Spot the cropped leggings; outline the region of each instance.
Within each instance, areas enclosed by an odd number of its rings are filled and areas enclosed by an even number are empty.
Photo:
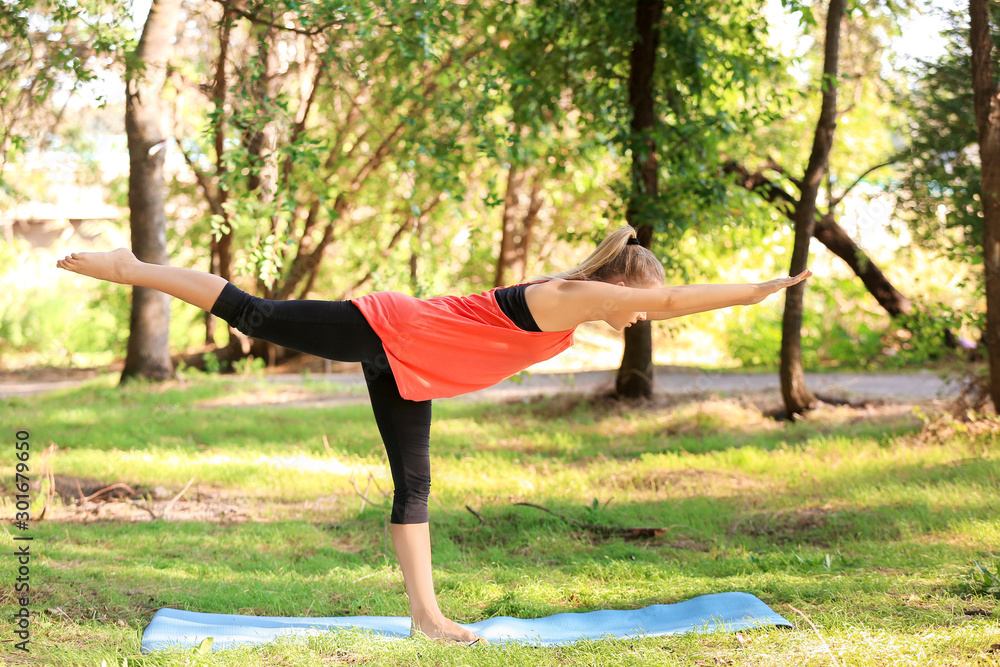
[[[429,441],[431,418],[431,400],[411,401],[401,397],[381,341],[357,307],[351,301],[324,301],[314,300],[280,301],[265,300],[248,294],[228,282],[210,311],[247,336],[320,357],[337,361],[361,363],[377,425],[387,453],[394,486],[394,496],[390,521],[399,524],[428,522],[427,501],[430,489]]]

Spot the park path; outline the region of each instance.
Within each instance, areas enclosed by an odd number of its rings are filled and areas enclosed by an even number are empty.
[[[921,372],[901,374],[883,373],[860,374],[852,373],[806,374],[806,384],[813,392],[844,400],[870,400],[877,399],[915,401],[952,398],[958,394],[958,386],[933,373]],[[710,394],[733,395],[780,392],[780,382],[777,373],[737,373],[666,367],[656,369],[655,391],[658,395],[677,396]],[[546,394],[567,391],[593,392],[613,388],[616,370],[568,373],[551,373],[528,376],[521,384],[509,381],[475,394],[499,398],[514,397],[525,394]]]
[[[917,401],[954,398],[958,393],[958,386],[937,373],[923,371],[906,373],[806,373],[807,387],[819,394],[843,400],[860,401],[866,400]],[[656,394],[670,397],[712,394],[732,396],[778,392],[780,385],[777,373],[744,373],[722,372],[673,367],[658,367],[656,373]],[[474,400],[519,398],[568,392],[595,393],[612,389],[614,382],[615,370],[529,374],[468,395],[463,398]],[[316,405],[351,402],[365,400],[363,389],[364,381],[361,372],[340,373],[284,374],[264,375],[266,382],[289,385],[320,381],[343,385],[344,391],[331,391],[328,396],[313,397],[305,403]],[[82,373],[73,378],[43,377],[0,377],[0,398],[33,396],[54,390],[78,386],[97,373]],[[304,401],[293,401],[299,406]]]

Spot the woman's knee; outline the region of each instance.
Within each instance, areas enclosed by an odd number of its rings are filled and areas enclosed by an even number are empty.
[[[429,483],[425,489],[395,489],[392,510],[390,518],[390,523],[399,524],[427,523],[429,519],[428,503],[429,493]]]
[[[273,302],[248,294],[231,283],[227,283],[217,299],[211,312],[225,321],[243,334],[253,337],[256,332],[274,312],[275,306]]]

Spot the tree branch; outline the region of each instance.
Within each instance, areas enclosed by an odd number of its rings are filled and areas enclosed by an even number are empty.
[[[410,215],[406,217],[402,225],[399,226],[389,243],[384,247],[380,253],[380,257],[384,260],[388,257],[392,250],[399,242],[403,238],[403,234],[416,223],[427,216],[434,208],[444,200],[444,193],[442,192],[435,197],[421,210],[418,215]],[[373,276],[374,272],[374,268],[370,268],[365,276],[355,282],[348,291],[347,295],[353,294]],[[305,298],[304,292],[299,298]]]
[[[795,205],[797,201],[795,197],[767,177],[760,171],[750,172],[748,168],[738,162],[731,160],[724,163],[722,168],[723,173],[736,175],[739,179],[739,185],[745,189],[762,195],[767,202],[783,205],[782,208]]]
[[[526,506],[546,512],[572,525],[582,528],[599,535],[607,537],[623,537],[627,539],[634,539],[660,537],[668,532],[668,528],[656,527],[624,527],[604,526],[586,523],[561,515],[545,507],[531,503],[520,502],[514,504],[520,506]]]
[[[881,168],[894,164],[902,159],[907,154],[903,153],[899,153],[885,161],[869,168],[859,176],[837,197],[833,197],[830,201],[829,208],[832,209],[838,205],[851,191],[855,187],[867,177],[871,173]]]
[[[333,20],[311,29],[300,28],[275,21],[266,19],[256,14],[241,8],[226,0],[216,0],[226,11],[248,20],[255,25],[261,25],[270,28],[277,28],[286,31],[308,36],[316,36],[321,34],[333,26],[341,26],[345,24],[337,20]],[[388,25],[382,27],[392,27],[394,26]]]
[[[912,312],[912,302],[894,287],[866,253],[850,237],[837,222],[834,207],[832,206],[815,223],[814,236],[832,252],[843,260],[863,282],[870,293],[891,317]],[[741,186],[750,191],[758,192],[769,202],[780,204],[784,215],[793,219],[795,199],[779,185],[771,181],[760,172],[750,173],[746,167],[734,161],[728,161],[723,168],[724,172],[738,175]]]
[[[213,214],[225,216],[225,212],[220,201],[219,192],[213,187],[209,177],[196,163],[189,153],[183,149],[180,138],[175,136],[174,139],[182,155],[194,174],[198,183],[202,190]]]

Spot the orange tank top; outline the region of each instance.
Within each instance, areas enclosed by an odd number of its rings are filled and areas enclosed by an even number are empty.
[[[572,345],[574,330],[555,332],[531,332],[520,329],[501,311],[494,294],[495,289],[475,295],[458,297],[448,296],[420,299],[396,292],[378,292],[352,300],[381,339],[402,398],[420,400],[450,397],[491,386],[538,362],[551,358]]]

